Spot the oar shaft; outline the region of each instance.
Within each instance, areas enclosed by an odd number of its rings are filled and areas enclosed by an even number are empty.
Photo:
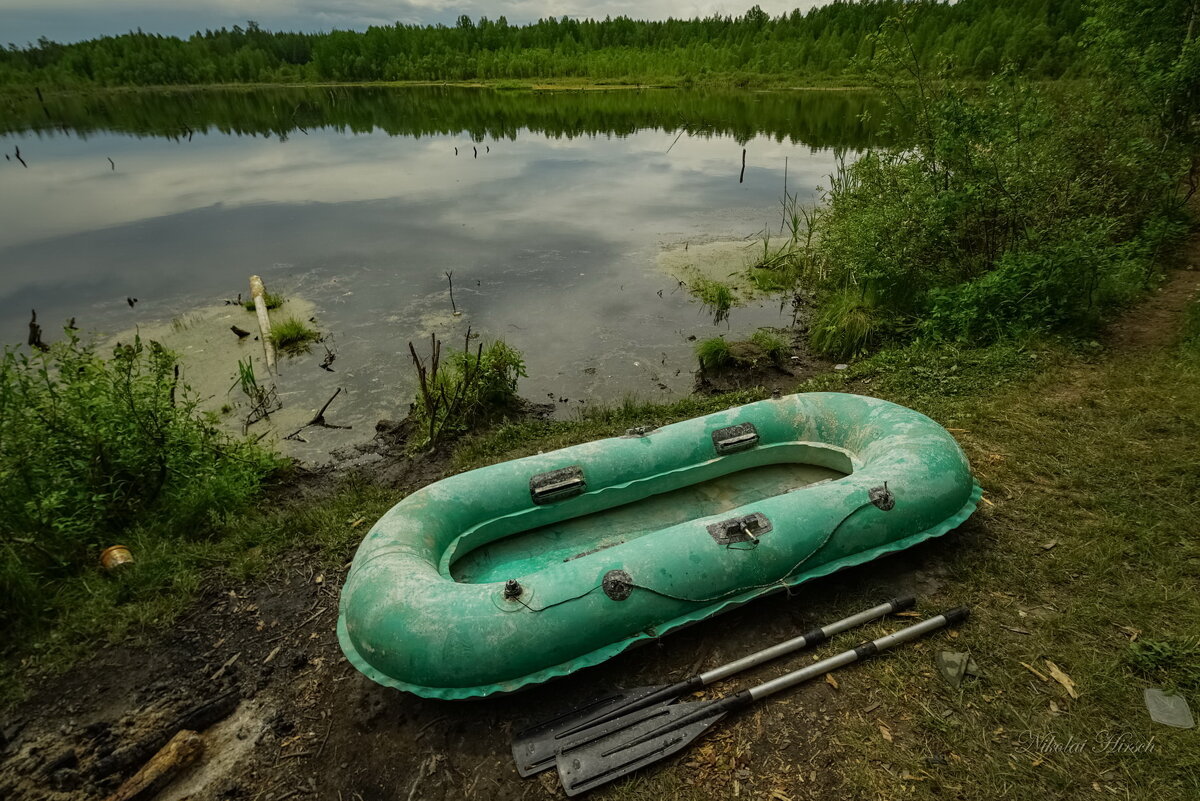
[[[968,608],[959,607],[857,647],[751,688],[748,692],[750,701],[757,701],[852,663],[918,638],[931,632],[964,620],[968,614]]]
[[[895,598],[885,603],[822,627],[811,630],[802,635],[721,666],[699,674],[700,685],[706,686],[740,672],[753,668],[780,657],[808,647],[816,645],[843,631],[875,620],[910,607],[916,602],[912,595]]]
[[[838,633],[910,607],[915,604],[915,597],[909,595],[895,598],[885,603],[822,627],[810,631],[805,634],[663,688],[619,707],[605,714],[585,720],[578,725],[555,735],[556,739],[563,740],[582,731],[616,719],[648,707],[669,702],[684,695],[732,675],[801,649],[821,643]]]

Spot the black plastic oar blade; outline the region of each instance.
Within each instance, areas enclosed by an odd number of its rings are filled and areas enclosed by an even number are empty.
[[[528,728],[515,735],[512,741],[512,753],[520,776],[527,777],[554,766],[556,755],[563,747],[593,738],[587,736],[589,724],[598,719],[628,707],[649,696],[664,689],[668,685],[657,685],[623,690],[615,690],[567,713]]]
[[[727,713],[716,701],[682,703],[651,708],[614,722],[620,726],[607,735],[561,751],[556,759],[560,782],[568,797],[578,795],[615,780],[682,750]],[[711,707],[711,715],[702,714],[702,707]]]

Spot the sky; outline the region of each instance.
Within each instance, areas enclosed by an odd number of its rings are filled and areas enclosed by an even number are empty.
[[[453,23],[461,14],[495,19],[503,15],[514,25],[549,16],[598,17],[623,15],[639,19],[687,18],[718,13],[738,16],[755,4],[755,0],[603,0],[596,2],[579,0],[184,0],[0,0],[0,44],[14,43],[21,46],[42,36],[65,43],[107,34],[117,34],[138,28],[148,32],[185,36],[197,30],[232,26],[252,19],[268,30],[324,31],[334,28],[362,29],[370,25],[402,23]],[[758,0],[758,5],[773,16],[789,12],[796,7],[806,10],[824,0]]]

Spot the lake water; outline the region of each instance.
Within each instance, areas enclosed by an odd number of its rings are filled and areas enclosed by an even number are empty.
[[[49,342],[69,318],[100,338],[139,328],[184,352],[186,373],[211,408],[239,404],[238,390],[226,395],[241,357],[263,358],[252,338],[238,344],[228,325],[255,330],[254,316],[222,302],[247,293],[250,274],[296,302],[277,313],[313,315],[336,357],[332,372],[319,369],[326,350],[282,361],[277,383],[286,407],[276,423],[281,430],[300,426],[339,386],[345,390],[326,416],[354,430],[309,430],[306,443],[285,442],[285,450],[309,459],[369,436],[376,419],[404,417],[415,389],[407,342],[427,343],[430,332],[458,347],[468,325],[485,338],[502,338],[524,353],[529,374],[519,389],[530,400],[555,403],[560,413],[633,395],[662,401],[689,393],[696,364],[692,337],[744,337],[760,326],[786,326],[792,314],[774,298],[754,298],[719,325],[687,291],[690,254],[712,252],[706,243],[729,242],[729,272],[752,254],[757,233],[779,227],[783,186],[811,204],[837,161],[871,144],[871,96],[849,92],[715,94],[667,90],[535,93],[428,87],[143,93],[8,98],[0,103],[0,222],[0,333],[7,344],[24,342],[33,308]],[[453,316],[445,272],[452,270],[457,317]]]

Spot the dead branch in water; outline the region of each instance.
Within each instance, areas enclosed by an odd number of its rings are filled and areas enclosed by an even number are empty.
[[[453,271],[447,271],[444,273],[447,278],[449,286],[449,291],[452,308],[452,312],[456,317],[459,313],[456,307],[453,292],[453,286],[452,279]]]
[[[335,425],[327,422],[324,416],[325,412],[343,389],[339,387],[335,392],[325,403],[312,419],[299,429],[286,437],[287,440],[296,440],[303,441],[303,438],[299,436],[307,427],[320,427],[324,428],[350,430],[352,426]]]
[[[336,352],[330,349],[328,345],[324,343],[322,343],[325,350],[325,355],[319,366],[322,369],[328,372],[335,372],[331,366],[336,357]]]
[[[435,334],[431,334],[431,355],[428,367],[418,355],[412,342],[408,342],[410,354],[418,375],[420,397],[428,422],[428,440],[430,447],[434,448],[445,431],[447,424],[459,418],[468,395],[482,372],[482,342],[478,346],[472,360],[470,345],[473,331],[468,327],[464,342],[464,356],[461,380],[456,382],[438,381],[438,373],[441,363],[441,343]],[[445,390],[450,383],[450,394]]]
[[[44,352],[50,349],[41,339],[41,327],[36,321],[36,310],[31,310],[31,319],[29,323],[29,328],[28,345]]]

